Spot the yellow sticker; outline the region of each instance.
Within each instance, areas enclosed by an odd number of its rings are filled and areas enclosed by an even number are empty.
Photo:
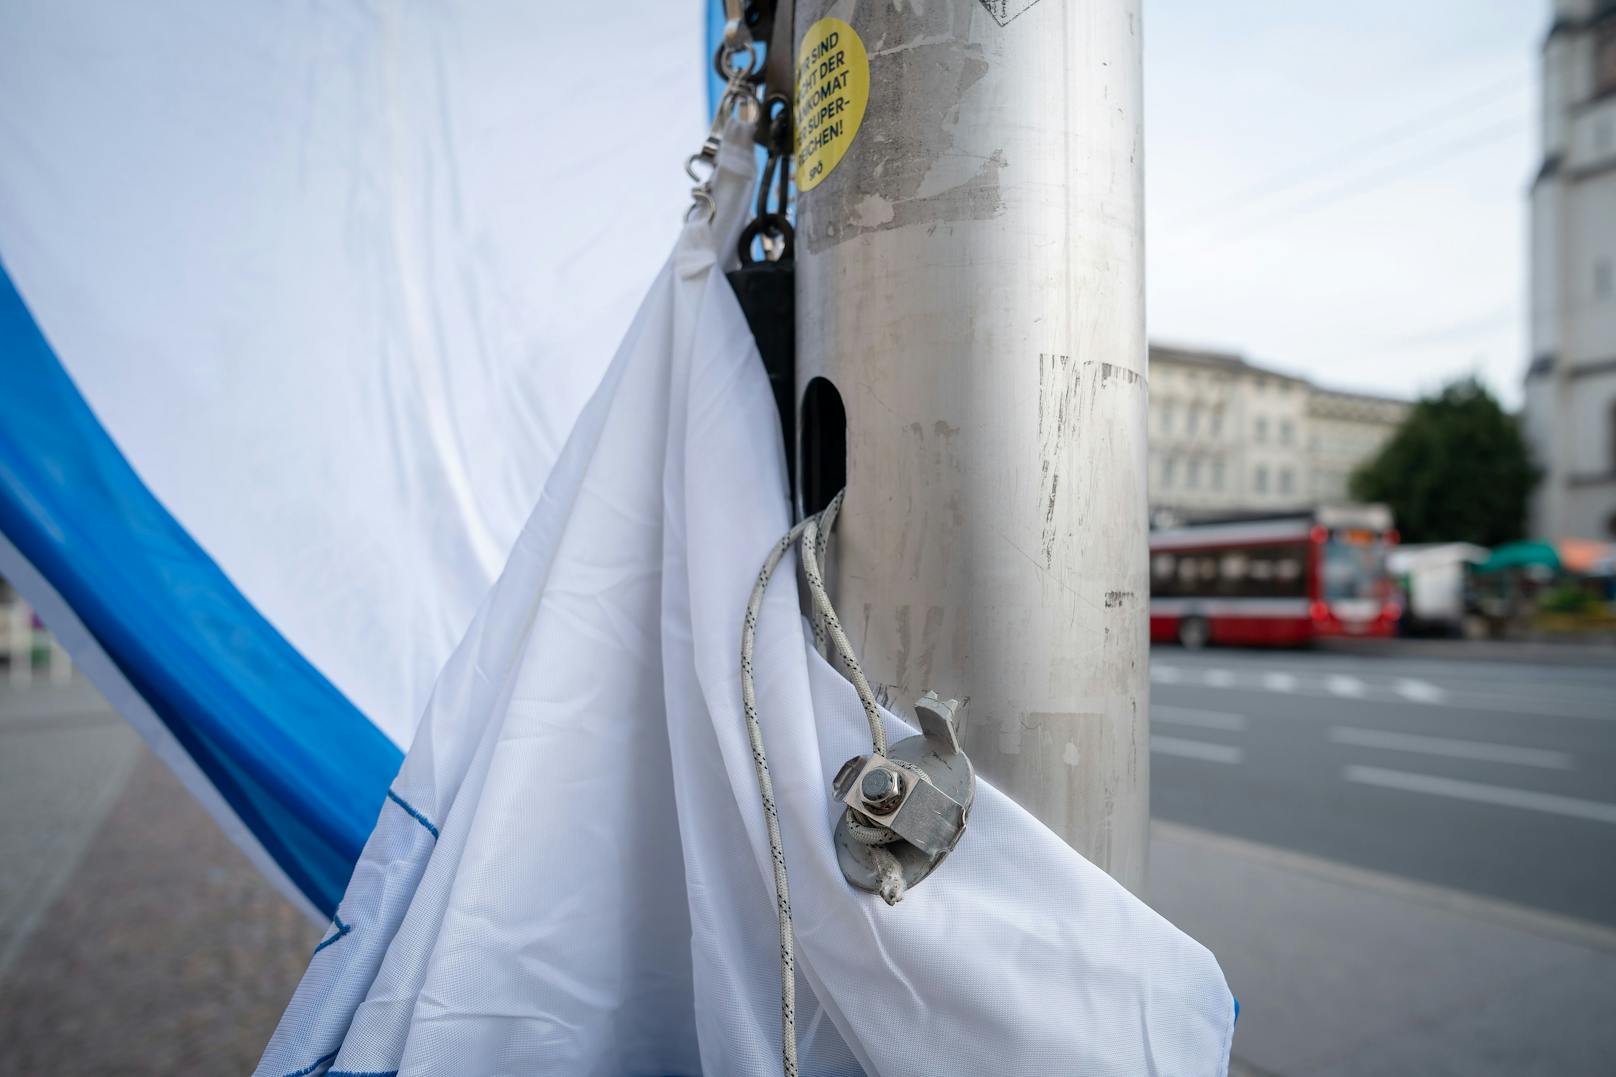
[[[796,69],[795,92],[796,183],[800,192],[811,190],[827,177],[847,152],[861,125],[869,95],[868,57],[861,39],[846,21],[826,17],[810,25],[801,42]]]

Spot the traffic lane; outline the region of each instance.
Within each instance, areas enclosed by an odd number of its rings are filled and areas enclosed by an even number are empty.
[[[1607,664],[1560,665],[1509,660],[1469,660],[1390,655],[1360,655],[1310,648],[1210,648],[1194,652],[1176,646],[1160,645],[1151,648],[1152,663],[1198,668],[1225,666],[1277,670],[1360,673],[1369,676],[1405,675],[1433,677],[1456,684],[1511,685],[1523,682],[1542,685],[1557,692],[1563,689],[1578,696],[1588,692],[1616,688],[1616,656]]]
[[[1195,664],[1156,657],[1151,670],[1154,682],[1273,688],[1277,684],[1305,694],[1346,696],[1350,693],[1335,686],[1342,685],[1390,699],[1469,706],[1474,709],[1517,709],[1534,713],[1616,720],[1616,677],[1556,676],[1557,671],[1539,668],[1496,670],[1442,670],[1409,663],[1377,668],[1352,665],[1314,665],[1266,663],[1254,661]]]
[[[1153,722],[1152,807],[1154,816],[1330,859],[1604,923],[1616,923],[1616,823],[1598,816],[1605,807],[1616,810],[1611,747],[1577,755],[1572,771],[1393,751],[1331,740],[1332,727],[1428,729],[1436,708],[1387,704],[1369,708],[1342,700],[1309,700],[1306,708],[1277,693],[1156,686],[1152,708],[1173,708],[1245,719],[1243,728],[1218,728],[1157,719]],[[1554,799],[1528,806],[1495,802],[1498,790]],[[1401,788],[1371,779],[1410,775],[1416,788]],[[1583,722],[1604,732],[1616,732],[1608,722]],[[1521,716],[1512,730],[1530,729],[1530,716]],[[1591,804],[1594,818],[1574,813]]]
[[[1447,782],[1450,788],[1430,794],[1487,800],[1488,794],[1481,790],[1465,790],[1461,783],[1531,795],[1514,798],[1524,803],[1539,802],[1533,810],[1599,819],[1616,810],[1616,723],[1500,712],[1470,712],[1461,708],[1323,698],[1302,701],[1275,693],[1158,687],[1153,694],[1153,733],[1158,737],[1191,738],[1205,733],[1232,735],[1248,757],[1261,765],[1295,767],[1315,763],[1320,774],[1357,784],[1397,785],[1397,780],[1375,772],[1410,773],[1433,779],[1423,784],[1434,789]],[[1585,811],[1573,804],[1553,804],[1552,798],[1590,801]],[[1216,743],[1232,742],[1230,735],[1209,738]]]
[[[1195,685],[1155,684],[1152,689],[1154,732],[1171,736],[1182,730],[1237,725],[1245,732],[1259,731],[1261,739],[1283,743],[1298,736],[1297,747],[1349,751],[1359,760],[1392,767],[1415,763],[1445,777],[1483,781],[1501,780],[1546,793],[1616,800],[1616,722],[1593,718],[1527,713],[1526,705],[1478,710],[1457,704],[1417,704],[1402,700],[1350,698]]]
[[[1445,706],[1480,714],[1497,713],[1616,722],[1616,671],[1565,670],[1556,667],[1478,664],[1470,668],[1445,669],[1415,662],[1332,662],[1280,652],[1259,656],[1248,652],[1217,652],[1204,656],[1160,651],[1152,653],[1151,681],[1156,686],[1274,691],[1297,696]]]

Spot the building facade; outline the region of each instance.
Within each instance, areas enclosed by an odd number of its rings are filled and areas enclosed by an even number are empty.
[[[1532,505],[1533,533],[1545,538],[1616,538],[1616,0],[1553,0],[1554,21],[1543,44],[1540,135],[1542,164],[1530,191],[1530,361],[1525,380],[1524,428],[1543,474]]]
[[[1150,503],[1153,516],[1162,520],[1186,520],[1249,512],[1285,512],[1348,499],[1347,483],[1353,470],[1373,456],[1403,421],[1410,405],[1403,401],[1322,389],[1301,378],[1251,364],[1235,354],[1152,344],[1150,348]]]
[[[1403,400],[1364,394],[1329,390],[1312,387],[1308,397],[1308,466],[1311,479],[1310,498],[1314,504],[1338,503],[1350,500],[1349,484],[1352,473],[1376,455],[1407,418],[1411,405]]]

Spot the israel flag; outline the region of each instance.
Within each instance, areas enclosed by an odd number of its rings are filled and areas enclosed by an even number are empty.
[[[871,736],[860,698],[815,648],[788,580],[766,592],[753,665],[794,902],[794,966],[776,932],[778,882],[741,702],[740,625],[758,565],[790,521],[778,418],[754,343],[724,275],[753,200],[755,147],[732,124],[716,161],[713,219],[682,224],[691,195],[680,165],[708,132],[710,9],[703,3],[242,6],[167,0],[155,6],[18,3],[0,9],[0,566],[86,671],[269,876],[330,926],[258,1069],[268,1077],[469,1073],[747,1073],[772,1071],[794,1043],[806,1074],[1225,1074],[1236,1010],[1215,958],[985,781],[978,782],[969,835],[925,883],[892,909],[844,879],[831,842],[830,778]],[[868,704],[893,739],[911,730]]]
[[[14,582],[87,672],[264,870],[305,905],[328,916],[338,901],[439,671],[504,562],[571,426],[674,238],[689,194],[679,165],[706,132],[707,26],[691,5],[643,2],[569,11],[523,1],[441,5],[234,5],[169,0],[157,5],[9,3],[0,14],[0,574]]]

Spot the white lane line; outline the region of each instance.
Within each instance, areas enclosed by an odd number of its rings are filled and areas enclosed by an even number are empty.
[[[1181,672],[1177,667],[1167,666],[1152,663],[1150,667],[1150,678],[1153,682],[1170,684],[1180,682],[1182,678]]]
[[[1343,775],[1347,781],[1412,792],[1535,811],[1616,825],[1616,804],[1386,769],[1354,765],[1344,768]]]
[[[1343,675],[1331,675],[1326,680],[1326,689],[1330,694],[1343,697],[1356,698],[1362,697],[1365,693],[1366,687],[1363,681],[1355,677]]]
[[[1173,706],[1162,704],[1151,704],[1151,721],[1237,732],[1247,728],[1247,717],[1237,713]]]
[[[1437,704],[1445,702],[1448,694],[1446,690],[1432,683],[1417,678],[1397,678],[1395,689],[1398,694],[1414,702]]]
[[[1204,675],[1205,683],[1209,686],[1226,688],[1235,685],[1235,676],[1231,671],[1223,669],[1209,669]]]
[[[1573,758],[1565,752],[1483,742],[1408,734],[1381,730],[1336,726],[1330,728],[1328,737],[1334,743],[1360,747],[1398,751],[1475,761],[1494,762],[1563,770],[1572,769]]]
[[[1297,678],[1293,674],[1278,672],[1271,672],[1263,675],[1262,680],[1263,687],[1269,691],[1282,692],[1290,692],[1296,690]]]
[[[1244,758],[1243,748],[1179,738],[1153,735],[1150,739],[1152,752],[1210,762],[1226,764],[1240,764]]]

